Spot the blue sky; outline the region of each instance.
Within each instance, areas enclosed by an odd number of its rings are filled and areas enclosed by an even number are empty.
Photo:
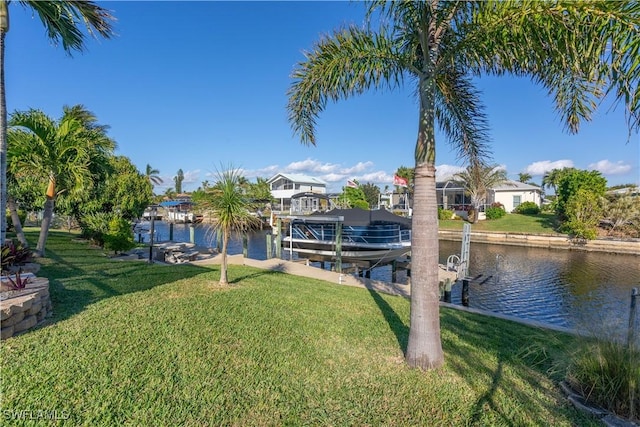
[[[180,168],[185,172],[184,189],[195,190],[205,180],[214,181],[216,171],[230,164],[243,169],[246,178],[269,177],[279,172],[306,174],[326,180],[331,191],[339,191],[349,178],[390,187],[394,171],[400,166],[412,166],[417,127],[417,106],[413,87],[407,86],[396,92],[373,92],[328,106],[317,122],[317,147],[302,146],[287,121],[286,102],[293,68],[320,37],[346,24],[362,24],[364,5],[346,2],[115,2],[100,2],[117,17],[115,38],[108,40],[87,39],[87,50],[70,57],[48,40],[40,21],[16,2],[10,4],[11,27],[6,39],[7,111],[37,108],[56,118],[61,115],[63,105],[82,104],[97,115],[99,122],[110,126],[109,134],[118,144],[117,154],[128,156],[142,172],[148,163],[160,171],[165,183],[154,190],[163,194]],[[529,172],[538,184],[546,170],[566,166],[601,171],[611,185],[640,182],[640,139],[636,132],[629,139],[622,105],[613,111],[610,103],[602,105],[592,122],[583,124],[578,135],[568,135],[544,90],[524,79],[486,77],[478,80],[491,126],[493,161],[506,168],[509,177],[516,180],[519,172]],[[438,139],[436,164],[439,178],[463,166],[442,136]]]

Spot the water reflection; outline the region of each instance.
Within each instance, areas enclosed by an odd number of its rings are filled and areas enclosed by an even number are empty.
[[[567,327],[585,329],[594,332],[623,334],[628,326],[631,289],[640,286],[640,257],[636,256],[498,245],[476,244],[472,242],[470,252],[470,275],[491,275],[491,279],[482,285],[473,282],[470,287],[470,306]],[[440,246],[440,261],[446,260],[448,254],[460,252],[460,243],[441,241]],[[460,290],[458,285],[453,291],[453,302],[460,302]]]

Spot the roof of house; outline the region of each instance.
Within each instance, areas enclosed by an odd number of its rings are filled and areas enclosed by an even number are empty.
[[[542,192],[541,188],[537,186],[516,181],[508,180],[508,181],[496,187],[492,188],[492,190],[497,191],[535,191]]]
[[[318,178],[300,174],[293,174],[279,173],[267,180],[268,183],[272,183],[277,179],[281,177],[293,182],[310,184],[321,185],[327,186],[326,182]]]

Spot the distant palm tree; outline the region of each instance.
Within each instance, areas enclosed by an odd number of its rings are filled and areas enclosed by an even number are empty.
[[[477,222],[478,218],[478,213],[482,204],[486,203],[489,190],[508,181],[506,171],[497,165],[490,166],[479,164],[475,164],[467,167],[464,171],[456,173],[453,180],[461,184],[467,194],[471,197],[471,201],[474,211],[474,216],[470,218],[473,223]]]
[[[21,5],[31,9],[40,19],[47,31],[47,36],[55,42],[61,41],[64,50],[69,53],[73,51],[81,51],[84,46],[84,33],[78,28],[83,24],[91,35],[98,34],[107,39],[113,35],[112,24],[114,18],[108,10],[97,5],[92,1],[69,1],[59,0],[51,1],[43,0],[35,1],[20,0]],[[6,222],[5,215],[7,199],[6,177],[7,171],[7,122],[6,99],[4,66],[5,62],[5,37],[9,29],[9,0],[0,0],[0,213],[0,245],[4,243],[6,236]]]
[[[518,174],[518,181],[522,183],[527,183],[532,179],[532,175],[528,173],[524,173],[522,172]]]
[[[176,193],[180,194],[181,192],[182,194],[182,183],[184,180],[184,174],[181,168],[177,171],[177,175],[174,177],[175,189]]]
[[[530,78],[554,97],[556,107],[569,130],[576,133],[582,120],[589,119],[603,94],[611,94],[628,109],[629,128],[640,128],[640,94],[638,90],[640,63],[637,59],[637,32],[640,7],[639,2],[527,1],[398,1],[372,0],[367,3],[367,25],[363,27],[350,26],[323,37],[305,55],[304,59],[293,72],[293,82],[288,93],[288,114],[294,131],[304,144],[316,145],[315,130],[317,119],[328,103],[359,95],[371,89],[395,89],[411,83],[419,108],[416,144],[413,149],[415,170],[413,210],[411,312],[409,335],[405,356],[409,366],[427,369],[439,367],[445,362],[440,337],[438,275],[438,229],[435,173],[437,125],[454,148],[471,164],[484,160],[488,138],[488,126],[479,92],[475,87],[475,76],[508,74]],[[379,29],[374,28],[373,22],[380,22]]]
[[[553,169],[545,173],[542,179],[542,188],[553,188],[555,194],[556,193],[558,184],[561,177],[569,171],[576,169],[574,168],[569,168],[565,167],[560,169]]]
[[[154,185],[158,185],[164,182],[162,179],[159,175],[159,170],[155,169],[150,166],[150,164],[146,164],[146,170],[145,175],[150,182]]]
[[[210,191],[210,197],[203,207],[211,211],[215,219],[212,227],[216,234],[222,241],[222,256],[220,285],[228,285],[227,270],[227,258],[228,244],[232,234],[236,232],[243,233],[260,227],[260,220],[249,212],[250,203],[245,196],[241,185],[244,181],[238,169],[229,168],[229,169],[218,173],[217,181]]]
[[[75,111],[65,109],[62,119],[55,121],[41,111],[32,109],[25,112],[15,112],[9,121],[8,139],[10,143],[10,166],[12,174],[26,173],[39,178],[47,188],[42,224],[36,250],[40,256],[44,256],[47,237],[52,220],[56,197],[63,192],[70,194],[85,194],[88,188],[93,186],[95,173],[106,165],[115,148],[115,143],[104,134],[104,127],[98,126],[87,128],[85,125],[87,116],[93,117],[90,122],[95,122],[95,117],[89,111],[83,110],[85,119],[77,120]]]

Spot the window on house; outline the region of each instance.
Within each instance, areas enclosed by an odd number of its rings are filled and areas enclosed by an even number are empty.
[[[513,207],[514,209],[518,207],[521,203],[521,196],[519,195],[514,195],[513,198]]]

